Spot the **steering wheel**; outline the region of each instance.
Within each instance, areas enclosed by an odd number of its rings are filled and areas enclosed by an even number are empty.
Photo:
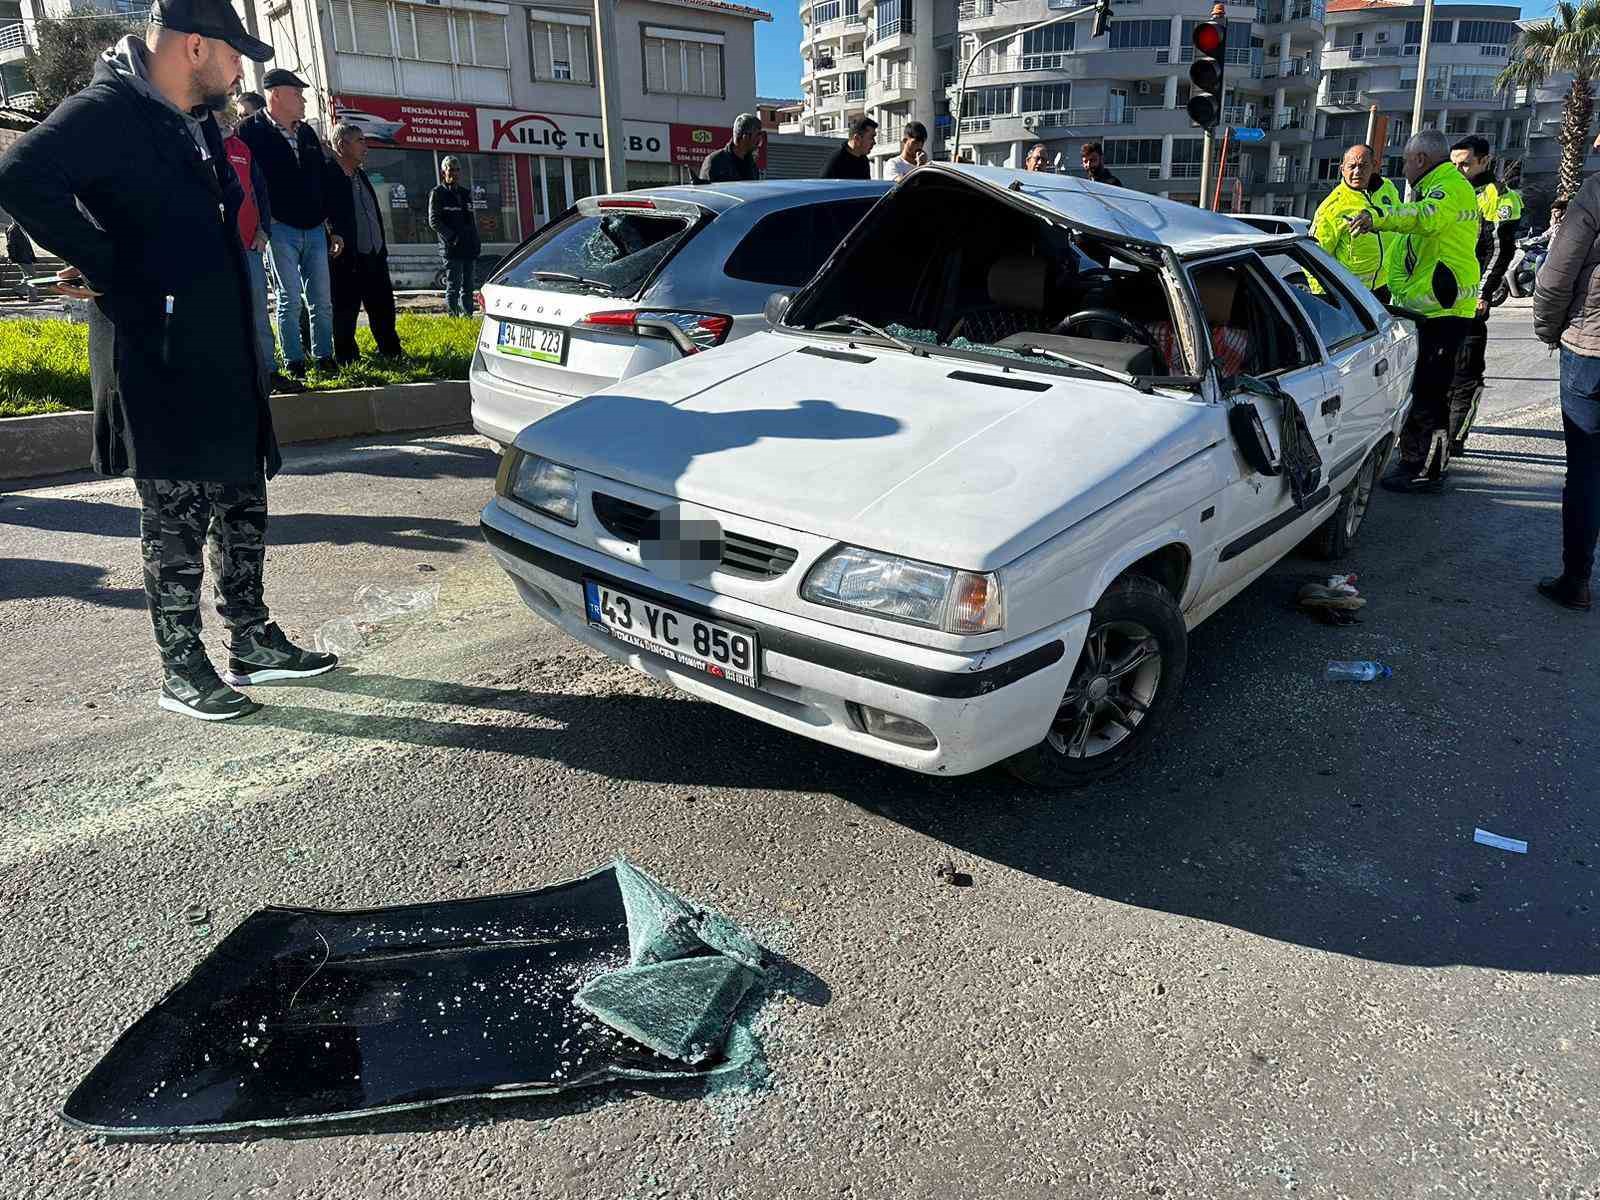
[[[1113,325],[1127,336],[1124,340],[1130,340],[1155,349],[1153,335],[1146,329],[1122,314],[1108,308],[1090,308],[1073,313],[1057,324],[1053,332],[1060,335],[1070,335],[1073,328],[1082,325],[1101,323]]]

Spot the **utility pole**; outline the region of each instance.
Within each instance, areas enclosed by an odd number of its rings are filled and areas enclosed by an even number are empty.
[[[616,0],[594,0],[595,47],[598,66],[601,119],[604,141],[605,185],[608,192],[619,192],[627,189],[625,141],[617,77],[618,49],[616,39]]]
[[[1425,0],[1421,37],[1418,59],[1418,73],[1415,87],[1411,128],[1408,136],[1413,136],[1422,130],[1426,93],[1428,65],[1434,4],[1432,0]]]

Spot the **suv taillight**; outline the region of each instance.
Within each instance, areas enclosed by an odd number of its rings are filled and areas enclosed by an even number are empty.
[[[725,341],[731,331],[733,320],[727,315],[661,310],[612,310],[592,313],[576,322],[576,327],[615,332],[625,332],[640,336],[667,338],[675,342],[684,354],[691,354],[720,345]]]

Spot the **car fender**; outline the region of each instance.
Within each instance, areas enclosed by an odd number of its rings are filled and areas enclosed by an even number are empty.
[[[1205,546],[1221,537],[1221,531],[1212,534],[1210,523],[1221,509],[1220,495],[1226,483],[1224,455],[1215,445],[1177,464],[1018,558],[1001,572],[1007,612],[1007,631],[1016,637],[1092,609],[1116,578],[1142,559],[1170,545],[1181,546],[1190,559],[1183,596],[1173,596],[1180,607],[1187,607],[1199,593],[1206,570]]]

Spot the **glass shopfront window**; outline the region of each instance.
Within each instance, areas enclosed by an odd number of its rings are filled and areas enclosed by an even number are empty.
[[[392,245],[431,245],[437,240],[427,220],[429,194],[439,181],[438,165],[444,156],[441,152],[382,147],[372,143],[364,166],[376,192],[388,242]],[[515,161],[511,155],[491,155],[456,152],[462,167],[461,184],[471,191],[482,243],[515,243],[521,240],[515,185]]]
[[[514,159],[509,155],[462,153],[456,155],[462,165],[461,185],[467,188],[472,196],[481,241],[485,244],[519,242]]]

